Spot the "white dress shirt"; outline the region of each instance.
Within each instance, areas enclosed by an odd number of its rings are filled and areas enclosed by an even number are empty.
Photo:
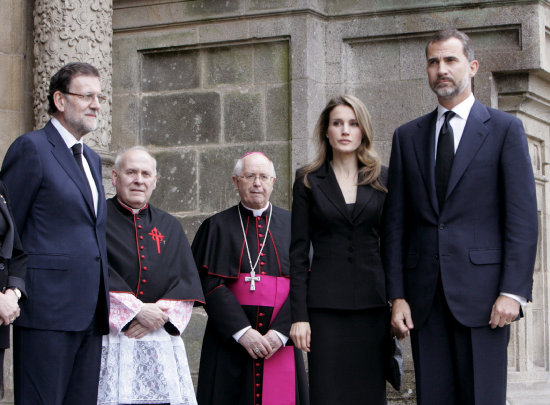
[[[77,143],[80,143],[82,146],[82,151],[84,150],[82,142],[77,140],[56,118],[52,117],[51,120],[52,123],[59,133],[67,146],[70,149]],[[93,200],[94,211],[97,216],[98,196],[98,190],[94,180],[87,160],[82,153],[82,162],[91,191]],[[72,155],[72,150],[70,150],[71,153]]]

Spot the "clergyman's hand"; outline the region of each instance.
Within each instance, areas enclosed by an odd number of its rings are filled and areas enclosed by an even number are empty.
[[[138,322],[148,329],[153,331],[158,329],[162,327],[167,322],[169,318],[167,314],[155,303],[144,303],[139,313],[135,317]]]
[[[410,308],[406,300],[402,298],[398,298],[393,300],[392,305],[392,310],[391,325],[394,332],[398,339],[402,339],[409,336],[410,330],[414,328]]]
[[[250,328],[242,335],[238,342],[238,343],[242,345],[253,359],[263,358],[270,355],[273,350],[268,340],[257,331],[257,330]]]
[[[278,350],[280,348],[283,346],[283,343],[277,334],[274,330],[270,329],[264,336],[269,343],[272,349],[271,353],[265,357],[266,360],[275,354]]]
[[[140,339],[152,331],[152,330],[146,327],[140,323],[135,319],[130,323],[130,325],[128,328],[123,334],[129,338],[131,338]]]

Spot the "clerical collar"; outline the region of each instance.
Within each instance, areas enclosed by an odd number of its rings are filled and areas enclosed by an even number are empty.
[[[148,208],[148,202],[144,207],[137,209],[133,208],[124,203],[117,197],[117,200],[120,205],[133,213],[134,215],[139,214],[139,213],[147,208]]]
[[[254,209],[247,207],[241,200],[241,205],[245,208],[250,211],[252,211],[254,217],[257,217],[262,215],[264,211],[266,211],[269,207],[270,203],[268,202],[264,208],[258,209]]]

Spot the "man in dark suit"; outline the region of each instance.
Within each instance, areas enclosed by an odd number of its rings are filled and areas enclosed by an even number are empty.
[[[25,282],[28,298],[21,302],[21,314],[14,327],[14,380],[15,400],[17,404],[47,405],[66,404],[96,404],[101,350],[101,335],[108,332],[108,274],[105,236],[106,220],[105,198],[101,180],[101,161],[98,155],[82,143],[82,137],[97,128],[100,102],[104,101],[97,69],[87,63],[70,63],[59,70],[51,79],[48,100],[52,118],[43,129],[22,135],[11,145],[4,159],[0,176],[9,189],[16,224],[23,246],[29,257]]]
[[[418,404],[451,404],[505,405],[506,394],[507,347],[511,322],[519,317],[521,304],[531,300],[532,280],[537,240],[537,211],[534,179],[525,134],[520,120],[510,115],[484,106],[473,98],[471,81],[478,69],[469,38],[458,30],[446,30],[436,34],[426,46],[427,70],[430,86],[437,95],[439,106],[435,111],[399,127],[394,134],[390,164],[386,219],[386,265],[388,298],[393,302],[392,327],[401,338],[410,333],[416,378]]]

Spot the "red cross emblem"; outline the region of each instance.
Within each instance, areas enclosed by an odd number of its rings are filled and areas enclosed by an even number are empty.
[[[160,242],[162,242],[164,240],[165,236],[160,233],[156,227],[152,229],[152,230],[149,234],[156,243],[157,245],[157,250],[159,255],[161,253],[160,246]]]

